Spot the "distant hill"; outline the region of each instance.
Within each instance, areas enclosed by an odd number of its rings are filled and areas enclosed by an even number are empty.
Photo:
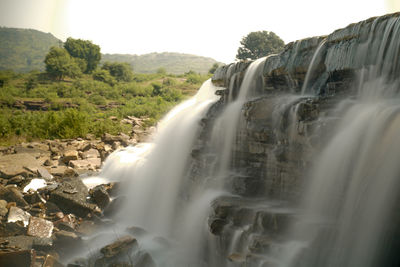
[[[52,35],[52,34],[30,29],[23,29],[0,27],[0,70],[9,69],[19,72],[27,72],[35,69],[44,70],[45,66],[43,62],[46,55],[50,47],[59,45],[61,41]]]
[[[168,52],[162,53],[152,53],[140,55],[120,54],[102,54],[102,62],[109,61],[127,62],[133,67],[134,72],[147,73],[154,73],[160,68],[164,68],[167,73],[180,74],[187,72],[191,70],[201,73],[207,73],[214,63],[218,63],[217,61],[211,58],[187,54]]]
[[[0,70],[9,69],[19,72],[27,72],[33,70],[44,70],[45,66],[43,62],[46,55],[51,47],[62,45],[62,41],[53,36],[52,34],[30,29],[24,29],[0,27]],[[187,54],[164,52],[166,53],[152,53],[141,55],[117,54],[102,54],[102,62],[109,61],[127,62],[132,66],[135,72],[146,73],[154,73],[160,68],[164,68],[167,73],[180,74],[187,72],[191,70],[201,73],[207,73],[208,71],[216,61],[210,58]]]

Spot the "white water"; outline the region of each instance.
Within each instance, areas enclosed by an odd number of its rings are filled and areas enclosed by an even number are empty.
[[[303,210],[299,221],[289,234],[288,241],[282,250],[279,246],[271,255],[260,255],[259,267],[268,262],[278,266],[325,267],[377,267],[391,260],[381,261],[392,238],[389,230],[394,206],[399,197],[396,190],[399,186],[400,164],[400,144],[397,140],[400,135],[400,112],[399,83],[388,74],[393,73],[393,62],[399,55],[400,30],[395,21],[390,21],[379,46],[370,44],[372,36],[359,48],[355,60],[364,66],[358,87],[358,99],[340,104],[334,116],[341,117],[332,137],[318,156],[309,178],[310,182],[303,205]],[[223,184],[225,178],[230,175],[232,155],[243,104],[253,97],[265,60],[261,59],[251,64],[248,68],[237,96],[233,94],[234,81],[237,77],[233,76],[229,87],[228,105],[214,123],[210,143],[215,150],[217,161],[203,181],[197,181],[196,187],[188,197],[185,193],[187,161],[199,133],[199,123],[210,106],[218,99],[214,94],[216,89],[208,81],[195,97],[170,112],[160,124],[160,131],[155,137],[154,146],[141,149],[137,147],[123,150],[113,154],[107,161],[100,177],[107,179],[123,180],[128,201],[117,218],[120,224],[114,231],[120,233],[128,226],[139,226],[151,233],[139,239],[139,244],[152,255],[158,266],[222,266],[225,259],[217,259],[222,255],[216,255],[216,237],[207,236],[207,217],[210,213],[210,202],[225,194]],[[297,101],[302,96],[285,96],[275,103],[277,113],[275,126],[281,125],[282,113],[286,113],[290,125],[297,125]],[[226,252],[231,253],[238,249],[243,230],[238,228]],[[298,130],[297,126],[288,130],[288,136],[276,136],[286,142],[292,142]],[[107,238],[96,240],[101,247],[115,237],[109,230]],[[368,59],[368,52],[379,51],[373,67]],[[321,45],[314,55],[309,68],[309,76],[313,71],[313,66],[320,53]],[[312,78],[307,77],[302,91],[307,91]]]
[[[400,48],[400,23],[397,17],[387,23],[383,33],[383,38],[377,41],[372,36],[375,30],[375,23],[366,42],[361,45],[355,60],[363,65],[357,90],[358,96],[356,100],[339,105],[335,115],[341,117],[332,137],[318,157],[311,172],[308,189],[304,194],[305,198],[301,218],[289,234],[290,241],[282,253],[281,266],[324,267],[363,267],[398,266],[399,260],[395,253],[398,242],[393,236],[393,215],[398,212],[394,210],[399,199],[398,189],[400,185],[400,165],[398,161],[400,157],[400,101],[398,75],[392,76],[398,68],[398,59]],[[376,54],[374,66],[369,65]]]
[[[189,195],[185,195],[187,181],[185,181],[189,158],[194,144],[198,137],[200,124],[200,120],[211,105],[218,99],[214,94],[217,89],[208,80],[202,87],[194,98],[180,105],[170,112],[159,124],[159,131],[155,137],[153,147],[147,147],[139,153],[133,147],[113,154],[107,161],[100,176],[105,177],[116,177],[124,182],[126,186],[127,204],[117,217],[122,228],[129,226],[143,227],[153,237],[161,236],[168,239],[171,244],[169,248],[161,248],[148,236],[138,242],[151,254],[159,266],[207,266],[207,262],[213,262],[213,252],[207,249],[208,226],[207,221],[210,211],[212,201],[225,194],[223,186],[223,179],[229,172],[229,163],[232,157],[232,151],[242,106],[256,88],[256,77],[261,74],[265,58],[252,62],[246,71],[241,87],[235,99],[230,91],[230,102],[214,124],[210,142],[215,145],[218,161],[215,168],[205,177],[192,188]]]
[[[310,93],[312,94],[312,86],[310,86],[310,79],[312,78],[316,68],[316,65],[319,64],[320,57],[326,42],[325,38],[323,41],[321,41],[316,50],[312,58],[306,74],[304,82],[302,86],[301,93],[303,95]]]
[[[200,126],[199,121],[203,117],[209,106],[215,102],[218,98],[214,93],[217,88],[213,86],[209,80],[200,89],[196,96],[173,109],[159,124],[159,131],[154,140],[154,146],[151,152],[148,154],[145,162],[139,166],[132,166],[128,167],[127,175],[129,176],[129,181],[127,187],[128,200],[129,204],[123,209],[123,214],[122,219],[128,224],[142,227],[155,234],[167,237],[172,234],[172,229],[176,223],[174,220],[177,216],[178,196],[179,191],[193,144],[196,139]]]
[[[223,181],[222,177],[229,175],[229,164],[232,157],[232,148],[234,144],[241,111],[243,105],[254,92],[257,86],[257,80],[261,75],[266,58],[261,58],[251,63],[251,64],[246,71],[237,96],[233,101],[229,103],[221,115],[218,117],[213,126],[211,139],[212,145],[215,149],[219,160],[212,175],[219,178],[219,181]],[[233,99],[230,91],[229,93],[229,99]],[[235,79],[236,76],[233,76],[230,82]],[[220,188],[223,185],[219,185]]]
[[[127,148],[112,154],[107,160],[98,178],[90,178],[95,181],[116,180],[123,181],[124,187],[123,191],[127,197],[126,204],[115,218],[119,226],[109,230],[120,235],[124,229],[130,226],[140,227],[151,233],[143,238],[139,238],[139,242],[143,248],[151,254],[158,266],[207,266],[205,253],[210,253],[207,249],[207,220],[210,210],[212,201],[218,197],[224,195],[222,176],[227,175],[240,112],[243,104],[255,89],[256,76],[261,74],[264,58],[252,63],[248,68],[238,94],[234,100],[231,91],[229,98],[230,102],[215,123],[213,132],[219,132],[211,137],[211,143],[218,144],[217,152],[219,161],[216,168],[211,172],[211,177],[206,177],[191,190],[189,196],[185,195],[187,181],[185,179],[191,152],[200,132],[200,121],[204,116],[210,106],[219,99],[214,93],[218,88],[212,85],[210,80],[204,83],[195,97],[181,104],[168,113],[160,123],[152,145],[145,145]],[[113,239],[113,233],[96,238],[96,246],[100,247]],[[167,249],[153,239],[166,238],[170,244]]]
[[[199,229],[206,226],[203,216],[208,213],[209,205],[217,193],[210,193],[203,195],[197,202],[185,203],[180,197],[188,161],[194,143],[198,137],[201,119],[203,118],[209,107],[220,98],[214,94],[217,89],[209,80],[204,83],[195,96],[179,105],[169,112],[160,123],[152,144],[143,144],[123,149],[110,155],[105,164],[99,177],[86,179],[86,183],[101,181],[121,181],[124,186],[121,193],[126,195],[126,202],[114,219],[118,224],[96,236],[88,244],[91,251],[95,251],[107,244],[117,237],[124,234],[125,229],[132,226],[139,227],[146,230],[149,234],[139,237],[141,247],[150,253],[158,266],[188,266],[187,264],[201,265],[196,254],[199,249],[203,232]],[[168,248],[161,244],[158,240],[166,240],[170,244]],[[191,241],[198,240],[200,244],[186,245]],[[184,220],[189,217],[192,221]]]

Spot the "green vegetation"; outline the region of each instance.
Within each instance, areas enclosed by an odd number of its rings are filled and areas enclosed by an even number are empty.
[[[241,45],[238,49],[238,54],[237,52],[236,58],[240,60],[240,59],[244,60],[249,59],[256,59],[272,54],[278,53],[282,51],[284,47],[284,43],[282,39],[273,32],[265,31],[258,31],[256,32],[250,32],[247,36],[243,37],[241,41]]]
[[[112,62],[105,62],[102,67],[102,70],[108,71],[110,75],[116,79],[118,81],[123,81],[128,82],[132,80],[133,78],[133,73],[129,64],[128,63]]]
[[[56,47],[51,47],[49,52],[46,56],[44,61],[46,66],[46,72],[55,79],[61,80],[66,76],[73,78],[80,77],[84,73],[92,73],[96,68],[101,59],[100,48],[99,46],[94,44],[90,41],[78,39],[68,38],[64,45],[64,48]],[[109,71],[110,71],[111,76],[116,76],[117,80],[120,81],[119,76],[130,74],[130,66],[128,66],[124,63],[115,63],[111,64],[109,63],[102,68]],[[128,81],[125,78],[124,81]]]
[[[219,65],[218,63],[214,63],[213,65],[209,70],[209,74],[214,74],[217,69],[218,69]]]
[[[62,80],[66,76],[74,78],[82,75],[82,71],[78,64],[73,57],[71,57],[67,51],[63,48],[56,47],[52,47],[49,52],[45,57],[46,71],[51,77],[58,80]]]
[[[65,44],[60,40],[50,34],[34,30],[0,27],[0,70],[12,70],[18,72],[28,72],[34,70],[45,71],[44,59],[50,48],[54,46],[62,47],[66,48],[70,55],[75,58],[75,62],[77,62],[83,73],[91,73],[96,70],[95,66],[98,62],[100,54],[95,45],[88,41],[69,38]],[[199,56],[177,53],[152,53],[143,55],[115,54],[105,54],[101,55],[101,63],[107,62],[124,62],[129,64],[136,73],[156,73],[160,71],[165,71],[165,73],[182,74],[191,70],[197,73],[206,74],[212,65],[217,62],[213,59]]]
[[[120,132],[131,133],[132,125],[121,124],[121,120],[128,116],[147,118],[145,126],[151,126],[157,121],[170,109],[184,99],[194,94],[203,82],[210,77],[209,69],[217,67],[216,63],[213,59],[175,53],[152,54],[141,56],[133,63],[141,62],[146,73],[133,72],[131,62],[121,59],[119,55],[107,55],[102,65],[98,66],[101,58],[100,47],[87,40],[68,38],[64,44],[50,34],[45,34],[38,31],[0,28],[0,143],[5,144],[27,140],[83,137],[89,133],[99,136],[105,133],[116,134]],[[182,74],[169,74],[175,72]],[[20,72],[15,72],[11,68]]]
[[[147,126],[153,125],[157,121],[170,109],[178,103],[196,92],[199,87],[209,76],[191,72],[181,75],[176,75],[160,73],[148,74],[139,74],[130,72],[132,76],[129,81],[119,80],[111,75],[107,69],[96,69],[92,75],[83,74],[79,77],[54,80],[45,73],[36,71],[24,74],[20,74],[9,71],[0,71],[0,143],[9,143],[13,140],[22,140],[84,137],[88,132],[100,136],[106,132],[113,134],[120,132],[130,133],[132,126],[120,123],[120,120],[128,116],[143,117],[147,118]],[[110,116],[115,116],[118,120],[111,120]],[[36,104],[32,108],[32,103]]]
[[[99,63],[101,58],[100,47],[87,40],[68,38],[66,42],[64,43],[64,47],[73,58],[80,59],[80,63],[81,68],[84,73],[92,73],[97,67]]]

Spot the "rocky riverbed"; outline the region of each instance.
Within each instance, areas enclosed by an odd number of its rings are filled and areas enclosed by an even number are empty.
[[[61,262],[77,247],[82,243],[82,239],[107,224],[107,215],[111,214],[115,206],[111,200],[118,192],[118,183],[101,184],[90,189],[83,183],[81,177],[97,174],[108,155],[119,149],[136,144],[147,139],[154,127],[146,130],[138,129],[130,136],[123,134],[115,135],[105,134],[100,140],[90,135],[83,138],[68,140],[49,140],[26,143],[0,148],[0,266],[39,266],[54,267],[63,266]],[[104,248],[101,252],[96,266],[102,266],[115,256],[127,250],[134,249],[137,244],[136,240],[130,236],[125,236]],[[140,260],[148,261],[152,259],[144,258]]]

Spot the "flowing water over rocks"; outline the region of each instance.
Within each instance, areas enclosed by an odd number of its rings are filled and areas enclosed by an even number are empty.
[[[305,39],[288,44],[282,53],[251,62],[238,62],[219,68],[211,79],[204,84],[196,96],[171,111],[161,123],[152,145],[132,146],[110,155],[99,178],[121,181],[122,186],[110,203],[102,202],[107,190],[93,188],[91,194],[104,209],[103,216],[109,220],[101,230],[83,240],[86,248],[73,255],[85,258],[74,262],[75,266],[107,266],[111,264],[122,266],[216,266],[319,267],[398,266],[400,261],[398,254],[400,235],[398,209],[399,148],[396,140],[400,133],[399,107],[400,41],[400,14],[396,13],[352,24],[327,36]]]

